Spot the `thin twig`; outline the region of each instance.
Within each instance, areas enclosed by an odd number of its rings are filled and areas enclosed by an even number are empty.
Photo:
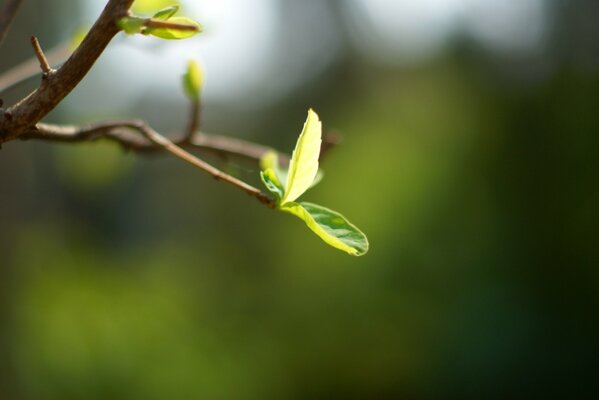
[[[1,46],[15,18],[19,8],[23,1],[24,0],[5,0],[4,5],[0,10],[0,46]]]
[[[50,74],[53,70],[50,65],[47,58],[42,49],[38,39],[33,35],[30,40],[31,40],[31,44],[34,50],[35,55],[39,61],[40,67],[42,71],[45,75]]]
[[[102,138],[115,142],[125,149],[142,153],[150,153],[162,150],[162,148],[140,136],[132,134],[129,130],[125,129],[127,126],[143,124],[143,122],[135,120],[126,120],[124,121],[105,121],[98,123],[80,126],[74,125],[59,125],[43,123],[38,123],[36,127],[23,133],[19,138],[23,140],[40,140],[52,142],[77,143],[96,140]],[[257,163],[268,151],[274,150],[270,147],[247,141],[226,136],[213,134],[198,131],[190,138],[184,136],[172,141],[179,146],[192,150],[215,154],[224,157],[234,156]],[[337,134],[331,133],[324,136],[320,160],[340,141]],[[290,157],[283,153],[279,153],[279,160],[285,166]]]
[[[37,57],[33,56],[33,57],[19,64],[0,74],[0,93],[27,80],[39,74],[39,65]],[[72,51],[70,43],[66,42],[51,49],[46,53],[46,57],[50,65],[56,65],[61,63],[70,55]]]
[[[150,153],[163,149],[141,136],[132,134],[126,127],[144,123],[136,120],[127,120],[125,121],[106,121],[94,124],[80,126],[72,125],[58,125],[42,123],[38,123],[35,128],[24,132],[19,138],[23,140],[33,139],[54,142],[76,143],[96,140],[102,138],[118,143],[125,149],[143,153]],[[243,140],[201,132],[197,132],[191,139],[183,137],[172,142],[190,149],[204,151],[223,156],[237,156],[248,160],[257,161],[272,148]]]
[[[199,31],[199,27],[197,25],[187,24],[183,24],[154,19],[147,19],[143,26],[153,29],[170,29],[182,31],[192,31],[196,32]]]
[[[194,136],[199,129],[200,122],[201,104],[200,100],[191,100],[190,105],[190,112],[188,124],[186,129],[185,138],[186,141],[191,141]]]
[[[176,145],[165,137],[144,124],[137,127],[146,137],[172,154],[201,170],[207,173],[217,180],[225,182],[243,191],[247,194],[253,196],[263,204],[271,208],[275,208],[275,201],[263,193],[258,189],[234,177],[223,172]]]
[[[135,120],[127,120],[91,125],[84,127],[51,125],[39,123],[36,128],[21,135],[20,139],[40,139],[69,142],[92,140],[103,137],[116,141],[125,147],[137,150],[163,149],[209,174],[218,180],[226,182],[235,187],[258,199],[262,203],[272,208],[274,204],[273,200],[256,188],[219,170],[188,152],[154,130],[146,122]],[[141,133],[143,137],[131,135],[130,130]]]

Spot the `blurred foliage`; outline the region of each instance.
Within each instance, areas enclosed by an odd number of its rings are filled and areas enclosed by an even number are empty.
[[[526,64],[515,66],[464,39],[427,64],[381,67],[348,53],[311,88],[258,115],[268,128],[253,135],[284,148],[294,140],[308,101],[319,111],[327,129],[342,131],[344,141],[323,163],[327,181],[305,195],[346,213],[367,232],[373,247],[368,255],[357,260],[324,246],[295,219],[284,218],[173,159],[160,156],[138,157],[103,142],[82,146],[11,142],[0,153],[0,290],[1,296],[0,399],[240,399],[505,398],[517,393],[529,397],[596,398],[599,392],[596,376],[599,292],[599,156],[599,64],[582,63],[570,42],[577,15],[564,12],[554,22],[555,48],[552,73],[530,81],[513,72],[533,68]],[[258,166],[230,164],[226,167],[257,180]]]
[[[161,9],[174,5],[178,5],[180,2],[176,0],[135,0],[132,7],[132,11],[135,13],[148,14],[152,14],[156,12]]]

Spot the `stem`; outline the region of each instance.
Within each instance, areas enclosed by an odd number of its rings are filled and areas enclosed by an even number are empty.
[[[273,200],[264,194],[258,189],[242,181],[219,170],[176,145],[168,139],[150,128],[146,125],[141,126],[134,126],[133,128],[138,129],[150,140],[163,148],[170,153],[212,176],[217,180],[225,182],[235,187],[256,198],[262,203],[273,209],[275,205]]]
[[[38,39],[34,35],[31,38],[31,43],[34,50],[36,56],[40,64],[40,68],[44,74],[48,74],[52,72],[52,69],[42,49]]]
[[[147,28],[158,29],[170,29],[182,31],[192,31],[196,32],[199,31],[198,26],[190,24],[183,24],[153,19],[147,19],[144,24]]]

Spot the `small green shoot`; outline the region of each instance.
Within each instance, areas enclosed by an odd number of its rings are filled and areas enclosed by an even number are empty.
[[[175,16],[180,7],[176,4],[162,9],[155,13],[152,17],[148,18],[136,16],[130,16],[122,18],[118,21],[118,26],[126,33],[130,35],[135,34],[151,35],[160,38],[170,40],[176,40],[185,39],[193,36],[202,31],[201,25],[197,22],[190,18],[182,16]]]
[[[261,160],[261,178],[268,191],[275,196],[277,209],[291,214],[303,220],[309,228],[325,242],[330,245],[353,256],[360,256],[366,254],[369,248],[368,238],[357,227],[349,222],[343,215],[324,207],[306,202],[296,202],[297,199],[322,178],[322,174],[319,172],[318,163],[322,138],[322,124],[317,114],[310,109],[302,132],[299,137],[291,158],[288,171],[284,171],[279,164],[278,157],[275,152],[269,152]]]
[[[201,90],[202,90],[204,78],[203,77],[203,73],[197,61],[191,59],[188,63],[187,69],[185,73],[182,78],[184,91],[188,98],[194,102],[199,102]]]

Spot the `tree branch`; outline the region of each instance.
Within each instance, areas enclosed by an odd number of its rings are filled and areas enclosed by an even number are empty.
[[[24,0],[4,0],[4,6],[0,10],[0,46],[1,46],[15,18],[19,8],[23,1]]]
[[[155,29],[171,29],[183,31],[191,31],[198,32],[198,26],[196,25],[184,24],[154,19],[148,19],[144,24],[145,27]]]
[[[158,133],[145,122],[137,120],[124,120],[122,121],[104,122],[81,127],[75,126],[63,126],[38,123],[35,129],[23,133],[19,139],[38,139],[61,142],[81,142],[105,138],[120,144],[125,148],[141,152],[164,150],[191,164],[214,177],[215,179],[226,182],[256,198],[262,203],[270,207],[274,206],[273,200],[258,189],[221,171],[186,151],[177,144]],[[205,139],[196,141],[183,137],[180,142],[188,147],[212,151],[223,154],[236,154],[247,158],[258,159],[269,150],[269,148],[243,141],[210,135]],[[205,134],[195,135],[202,138]]]
[[[0,114],[0,144],[16,138],[24,131],[37,123],[69,94],[86,75],[112,39],[119,31],[116,21],[120,18],[126,16],[133,0],[109,0],[104,10],[81,44],[64,64],[56,72],[51,74],[43,81],[39,88],[15,105]]]
[[[275,201],[271,198],[263,193],[258,189],[236,178],[221,171],[186,151],[152,129],[146,123],[138,126],[131,126],[131,128],[136,128],[154,143],[162,147],[167,151],[179,158],[189,163],[199,169],[207,173],[217,180],[225,182],[243,191],[247,194],[253,196],[263,204],[271,208],[275,207]]]
[[[53,142],[76,143],[105,139],[121,145],[124,149],[144,153],[149,153],[162,150],[162,148],[149,140],[132,132],[128,127],[135,125],[141,125],[145,123],[137,120],[126,120],[122,121],[107,121],[82,126],[70,125],[58,125],[42,123],[38,123],[36,127],[23,133],[19,138],[23,140],[33,139]],[[243,140],[217,135],[200,132],[196,132],[192,137],[185,136],[173,141],[177,146],[205,151],[225,157],[231,156],[231,155],[254,161],[258,161],[266,153],[272,149],[268,147]]]
[[[150,153],[164,150],[160,146],[132,132],[128,127],[132,125],[140,125],[145,123],[137,120],[129,120],[119,121],[115,120],[80,126],[74,125],[58,125],[42,123],[38,123],[35,128],[29,130],[20,135],[19,140],[39,140],[52,142],[73,143],[78,143],[103,139],[119,144],[124,149],[141,153]],[[172,141],[178,146],[193,150],[197,150],[217,155],[225,158],[233,156],[252,161],[257,162],[268,152],[273,148],[252,142],[225,136],[196,131],[190,138],[186,135]],[[323,138],[320,156],[321,161],[326,154],[334,147],[340,143],[340,138],[338,134],[332,132],[327,134]],[[279,160],[284,165],[288,162],[289,156],[283,153],[279,153]]]
[[[117,21],[129,14],[129,8],[134,0],[108,0],[106,7],[81,44],[58,70],[52,69],[49,61],[43,52],[37,38],[32,37],[31,42],[43,73],[43,79],[38,89],[7,110],[0,108],[0,144],[18,138],[65,142],[79,142],[105,138],[118,143],[125,148],[137,151],[166,151],[207,173],[216,179],[227,183],[254,197],[267,206],[274,208],[274,200],[256,188],[223,172],[183,149],[182,146],[204,150],[209,150],[225,156],[233,154],[254,160],[260,160],[271,148],[239,140],[206,134],[198,132],[200,107],[199,101],[193,102],[188,126],[182,138],[174,142],[161,135],[146,123],[138,120],[111,121],[85,126],[63,126],[39,123],[41,119],[62,101],[79,83],[87,74],[112,39],[120,30]],[[7,0],[4,8],[12,12],[0,16],[0,34],[4,35],[21,1]],[[323,142],[321,156],[331,146],[338,142],[335,136],[328,135]],[[24,75],[17,75],[18,79],[12,76],[13,82],[23,79]],[[285,163],[290,158],[283,156],[281,160]]]

